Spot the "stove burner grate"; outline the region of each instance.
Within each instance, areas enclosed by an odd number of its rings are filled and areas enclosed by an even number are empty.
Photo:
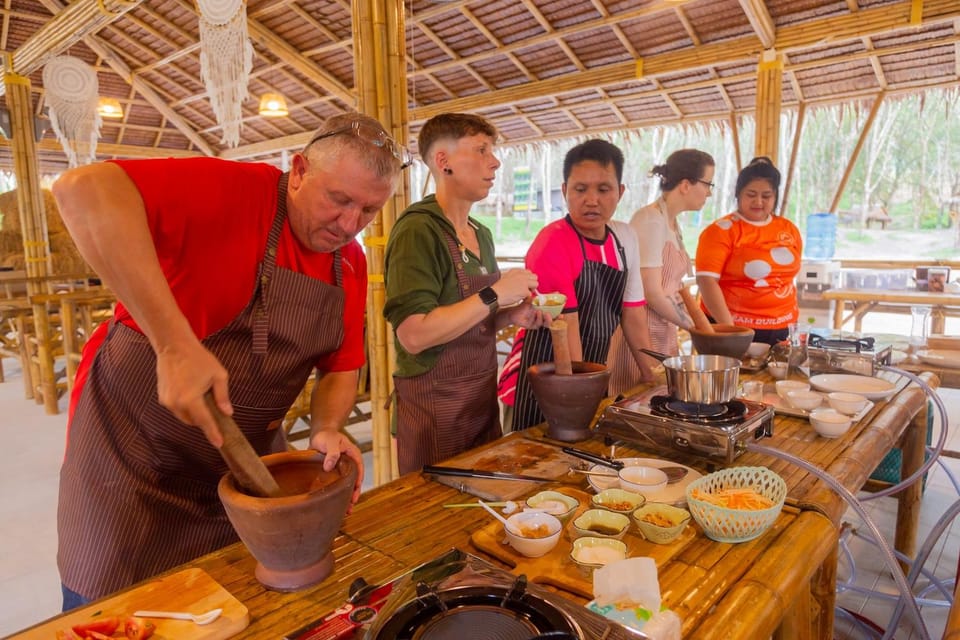
[[[538,596],[497,587],[464,587],[433,591],[407,603],[390,616],[376,636],[377,640],[530,640],[537,638],[549,638],[559,640],[576,640],[580,637],[575,627],[563,612]]]
[[[734,423],[744,418],[747,413],[747,406],[742,402],[737,400],[716,404],[701,404],[681,401],[668,396],[653,396],[650,400],[650,411],[655,415],[700,423],[724,425]]]

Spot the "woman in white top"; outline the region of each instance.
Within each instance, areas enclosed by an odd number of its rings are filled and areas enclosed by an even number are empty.
[[[639,239],[640,271],[648,307],[648,324],[652,349],[671,356],[678,354],[677,328],[691,328],[692,321],[686,311],[679,293],[684,275],[693,275],[691,260],[684,246],[681,230],[677,218],[683,211],[701,210],[713,187],[715,164],[711,154],[695,149],[681,149],[671,154],[664,164],[652,167],[650,176],[659,176],[661,193],[657,200],[636,211],[630,222]],[[625,342],[616,335],[610,348],[616,350],[610,388],[617,393],[624,391],[637,384],[641,376],[628,352]]]

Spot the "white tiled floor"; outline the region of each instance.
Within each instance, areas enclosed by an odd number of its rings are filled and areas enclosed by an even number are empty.
[[[42,407],[24,399],[22,381],[17,363],[8,358],[3,362],[8,381],[0,385],[0,437],[7,452],[6,462],[0,466],[0,637],[59,613],[60,589],[56,566],[56,505],[59,466],[63,451],[66,416],[46,416]],[[849,545],[855,558],[857,585],[887,593],[895,593],[894,585],[875,548],[856,537]],[[938,518],[958,497],[944,470],[936,466],[929,478],[921,515],[921,538],[925,537]],[[957,569],[960,528],[955,522],[937,546],[926,567],[942,580],[952,580]],[[886,627],[894,605],[879,598],[846,592],[839,596],[837,603]],[[951,436],[947,449],[960,450],[960,390],[947,389],[940,394],[949,408]],[[891,497],[869,502],[867,509],[885,535],[892,537],[895,502]],[[940,638],[947,616],[947,609],[924,607],[922,614],[931,638]],[[836,637],[840,640],[863,637],[852,632],[849,624],[838,623]],[[919,638],[905,617],[898,638]],[[860,531],[867,530],[851,510],[845,519]],[[910,330],[884,324],[872,331],[901,332]],[[960,476],[960,460],[948,459],[947,464],[955,475]],[[839,576],[844,579],[851,573],[842,561]],[[66,400],[61,398],[61,408],[65,408]]]

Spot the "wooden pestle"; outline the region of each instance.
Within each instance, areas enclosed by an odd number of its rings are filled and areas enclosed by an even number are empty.
[[[550,330],[554,353],[555,370],[555,374],[562,375],[572,375],[572,365],[567,338],[567,324],[565,320],[553,320],[550,326]]]
[[[694,323],[694,328],[700,331],[711,333],[715,332],[705,314],[699,306],[687,287],[681,287],[680,294],[686,308]]]

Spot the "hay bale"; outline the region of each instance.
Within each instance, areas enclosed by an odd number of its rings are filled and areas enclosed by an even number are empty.
[[[18,253],[23,254],[24,250],[22,236],[19,231],[9,230],[0,230],[0,257],[13,253]]]
[[[7,230],[21,230],[19,209],[17,198],[17,189],[0,194],[0,214],[2,214],[2,225],[0,229]],[[41,191],[47,223],[48,233],[59,232],[65,232],[66,229],[59,214],[59,210],[51,191],[43,188]]]

